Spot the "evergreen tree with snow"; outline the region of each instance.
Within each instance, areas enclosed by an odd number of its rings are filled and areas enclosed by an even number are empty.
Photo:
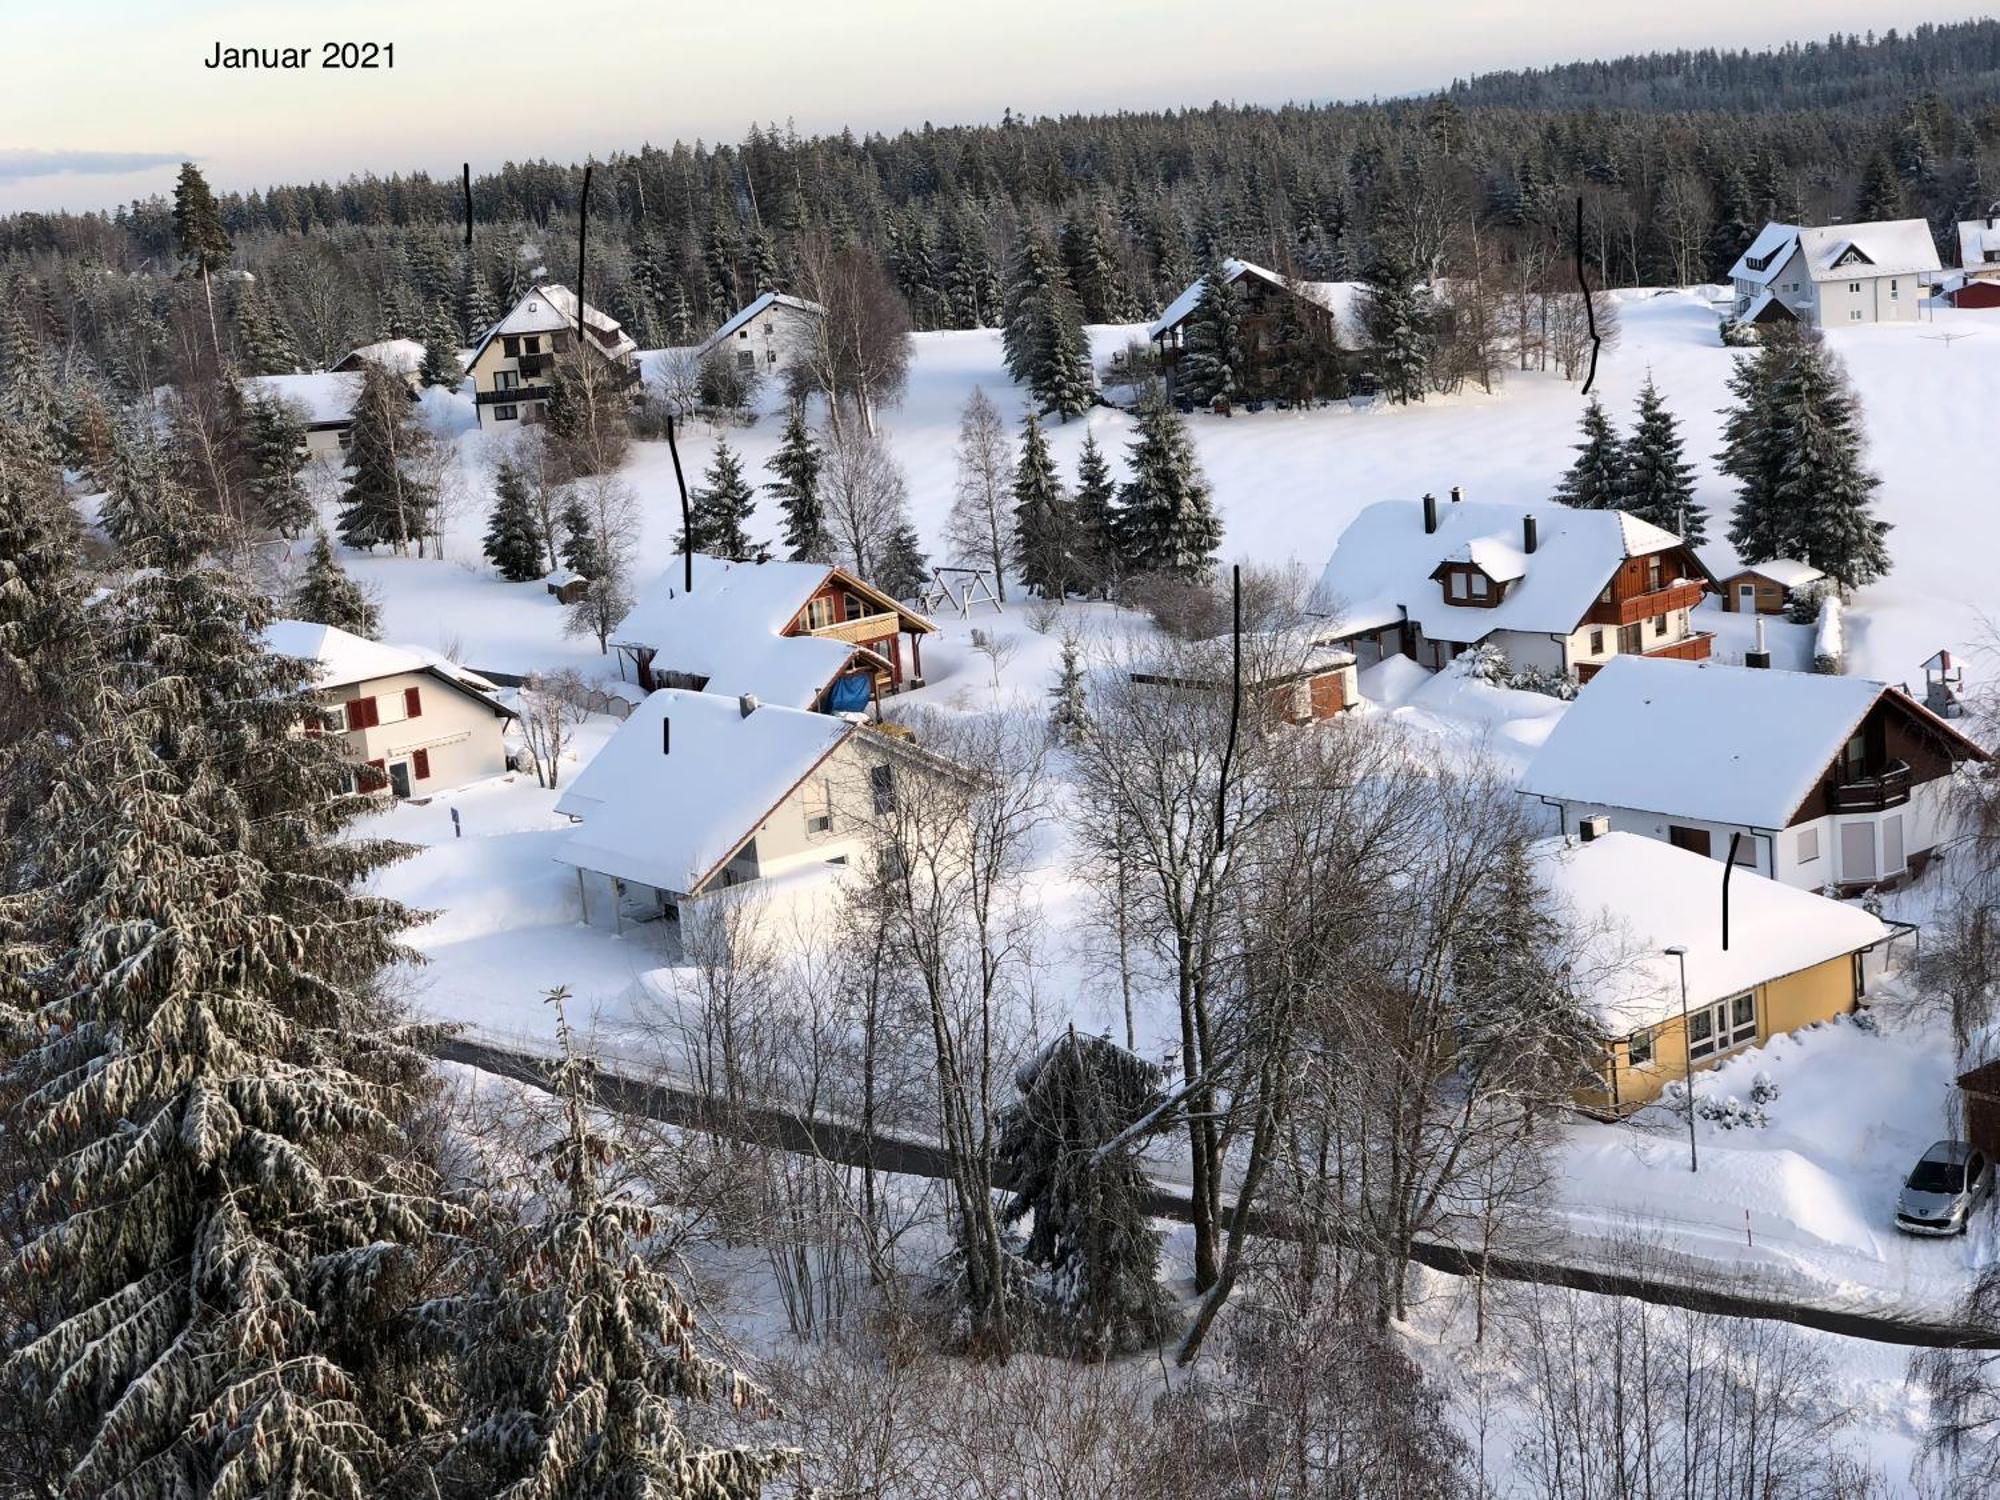
[[[751,1417],[769,1408],[767,1399],[746,1375],[703,1354],[696,1346],[694,1311],[658,1265],[666,1218],[659,1210],[619,1193],[610,1182],[626,1155],[621,1143],[593,1119],[592,1065],[579,1051],[562,1009],[567,993],[559,988],[549,996],[557,1008],[557,1060],[550,1070],[553,1140],[537,1156],[538,1217],[524,1232],[503,1232],[461,1320],[464,1430],[440,1469],[453,1494],[554,1500],[756,1500],[768,1482],[798,1461],[797,1451],[778,1447],[714,1446],[688,1431],[687,1409],[715,1403]]]
[[[223,359],[213,299],[212,274],[226,267],[234,247],[208,183],[192,161],[183,163],[176,184],[172,214],[176,244],[184,274],[198,278],[202,284],[211,334],[211,346],[218,365]]]
[[[1758,407],[1761,430],[1754,438],[1754,450],[1762,459],[1759,488],[1742,492],[1732,518],[1730,541],[1747,563],[1794,557],[1819,569],[1846,591],[1885,575],[1891,566],[1884,539],[1890,526],[1873,515],[1873,495],[1880,481],[1864,468],[1857,402],[1835,357],[1816,339],[1797,340]]]
[[[254,375],[292,374],[301,368],[302,361],[292,336],[281,315],[269,305],[257,280],[243,282],[237,301],[237,364],[244,373]]]
[[[1050,691],[1051,705],[1049,721],[1050,736],[1058,744],[1073,746],[1083,739],[1090,727],[1081,657],[1081,643],[1074,634],[1065,634],[1061,642],[1058,677]]]
[[[382,365],[369,362],[363,366],[361,387],[353,410],[347,479],[342,494],[338,529],[342,542],[361,551],[388,544],[401,553],[413,537],[422,536],[433,501],[431,491],[412,466],[428,446],[428,436],[416,419],[405,380]]]
[[[113,542],[129,552],[137,540],[155,527],[154,506],[162,487],[170,483],[167,466],[152,430],[146,427],[122,427],[114,434],[112,458],[99,511],[99,525]]]
[[[1041,410],[1064,422],[1087,411],[1095,400],[1095,387],[1088,343],[1074,296],[1064,280],[1051,288],[1042,327],[1040,349],[1029,384]]]
[[[75,564],[80,554],[78,526],[57,467],[35,441],[11,422],[0,422],[0,758],[17,738],[44,723],[64,699],[63,688],[75,664],[74,641],[81,632],[87,583]],[[0,800],[0,851],[8,849],[11,824],[6,802]],[[15,784],[39,802],[45,780],[34,775]],[[0,852],[0,891],[6,889],[7,854]],[[0,798],[5,798],[10,782],[0,775]]]
[[[1196,404],[1206,406],[1217,400],[1241,400],[1247,393],[1245,385],[1241,290],[1222,261],[1215,261],[1204,274],[1198,302],[1186,320],[1184,346],[1175,374],[1176,387]]]
[[[499,313],[490,285],[468,250],[462,263],[457,309],[461,327],[461,334],[467,345],[475,344],[498,319]]]
[[[1377,262],[1367,277],[1362,316],[1374,350],[1375,365],[1383,394],[1395,405],[1424,400],[1434,342],[1425,293],[1414,271],[1400,261],[1386,258]]]
[[[1008,273],[1002,308],[1003,351],[1010,377],[1029,388],[1041,410],[1065,420],[1088,409],[1094,392],[1089,354],[1078,301],[1062,263],[1039,227],[1024,231]]]
[[[1214,512],[1210,493],[1184,424],[1160,391],[1154,391],[1141,408],[1137,436],[1127,452],[1130,477],[1120,492],[1119,520],[1125,562],[1133,573],[1162,572],[1188,578],[1207,573],[1221,538],[1221,525]]]
[[[47,730],[65,746],[23,849],[0,937],[0,970],[15,976],[37,1016],[37,1042],[14,1062],[10,1084],[38,1102],[22,1122],[28,1145],[51,1166],[36,1195],[17,1204],[10,1278],[32,1309],[9,1325],[8,1377],[55,1457],[45,1485],[66,1495],[350,1497],[378,1493],[396,1443],[423,1439],[443,1421],[424,1394],[438,1380],[434,1346],[410,1304],[432,1231],[453,1221],[403,1124],[426,1102],[430,1060],[375,987],[381,971],[412,956],[399,940],[414,914],[363,886],[408,850],[350,832],[372,802],[352,795],[338,736],[298,732],[329,720],[314,691],[317,664],[269,655],[260,642],[267,606],[205,557],[209,528],[188,500],[169,491],[155,504],[160,526],[134,546],[143,570],[92,610],[91,680],[71,717]]]
[[[298,536],[315,519],[314,507],[302,478],[308,461],[306,427],[281,400],[254,395],[244,406],[243,441],[247,487],[263,523],[288,539]]]
[[[604,572],[604,551],[586,506],[579,495],[572,493],[565,502],[559,518],[562,539],[559,551],[563,566],[573,574],[588,579],[594,579]]]
[[[767,488],[777,497],[782,517],[782,537],[791,560],[825,560],[830,548],[823,503],[818,489],[823,457],[805,421],[802,403],[793,403],[778,448],[765,467],[777,477]]]
[[[1573,446],[1578,455],[1558,485],[1554,497],[1558,502],[1575,508],[1601,510],[1618,508],[1625,491],[1625,465],[1624,446],[1614,431],[1598,399],[1591,398],[1582,417],[1582,441]]]
[[[1072,501],[1063,490],[1046,438],[1032,409],[1024,419],[1022,446],[1014,473],[1014,557],[1019,573],[1028,588],[1043,598],[1062,599],[1081,581],[1083,571],[1078,555],[1078,539]]]
[[[1044,347],[1044,319],[1051,291],[1062,273],[1046,237],[1037,227],[1024,228],[1007,268],[1002,295],[1001,320],[1003,357],[1010,377],[1018,384],[1031,384]]]
[[[304,569],[286,606],[292,618],[327,625],[372,640],[380,637],[379,610],[340,565],[326,531],[318,532]]]
[[[501,577],[511,582],[525,582],[543,576],[546,556],[538,518],[532,502],[526,475],[510,457],[498,465],[495,481],[495,498],[483,544],[484,554],[495,566]]]
[[[1798,335],[1772,329],[1753,354],[1737,356],[1726,383],[1736,403],[1724,411],[1724,445],[1716,460],[1719,469],[1735,481],[1737,492],[1729,536],[1732,544],[1746,561],[1792,556],[1793,539],[1771,499],[1779,473],[1773,436],[1775,428],[1774,399],[1779,383],[1798,346]]]
[[[1863,170],[1857,190],[1854,222],[1868,222],[1900,219],[1905,216],[1904,192],[1894,166],[1885,151],[1877,150],[1868,160]]]
[[[1692,466],[1684,461],[1682,442],[1675,419],[1649,376],[1639,395],[1634,430],[1622,448],[1623,486],[1617,507],[1677,535],[1692,546],[1706,541],[1706,511],[1693,501]]]
[[[1117,488],[1095,434],[1087,431],[1079,456],[1073,509],[1078,537],[1078,551],[1091,588],[1107,595],[1122,570]]]
[[[919,597],[932,580],[931,566],[921,548],[914,526],[905,518],[892,529],[876,563],[871,581],[891,598],[907,602]]]
[[[1159,1103],[1161,1076],[1156,1065],[1101,1037],[1080,1036],[1073,1028],[1045,1046],[1016,1072],[1019,1100],[1003,1114],[996,1158],[1014,1186],[1006,1217],[1009,1222],[1030,1221],[1022,1258],[1043,1272],[1036,1282],[1063,1342],[1079,1353],[1099,1358],[1139,1349],[1160,1339],[1168,1324],[1167,1304],[1158,1283],[1160,1249],[1148,1209],[1149,1183],[1132,1142],[1106,1149]]]
[[[429,321],[424,333],[424,352],[419,375],[422,386],[456,390],[463,381],[465,372],[458,359],[456,331],[444,306],[440,304]]]
[[[744,475],[740,460],[724,439],[719,438],[713,458],[704,475],[705,484],[692,495],[688,531],[676,537],[676,550],[691,549],[724,558],[741,559],[753,555],[754,549],[746,531],[755,509],[755,492]]]

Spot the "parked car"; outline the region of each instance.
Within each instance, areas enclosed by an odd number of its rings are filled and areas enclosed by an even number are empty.
[[[1966,1141],[1942,1140],[1932,1144],[1909,1174],[1898,1198],[1895,1225],[1905,1233],[1940,1236],[1963,1233],[1975,1208],[1990,1194],[1993,1184],[1992,1163]]]

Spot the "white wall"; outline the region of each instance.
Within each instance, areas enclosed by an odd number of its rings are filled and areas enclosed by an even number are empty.
[[[1857,323],[1917,320],[1924,277],[1907,273],[1892,277],[1852,277],[1815,283],[1815,312],[1821,328],[1836,328]]]
[[[412,772],[412,795],[422,797],[453,789],[505,771],[504,719],[491,708],[428,673],[406,673],[327,691],[328,701],[343,703],[358,696],[375,696],[381,703],[383,723],[365,729],[345,731],[341,736],[347,759],[353,763],[409,761],[417,748],[426,749],[431,776],[418,781]],[[418,688],[421,711],[418,717],[397,719],[407,687]]]

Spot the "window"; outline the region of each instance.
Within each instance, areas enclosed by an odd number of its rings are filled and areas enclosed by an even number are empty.
[[[495,373],[494,382],[494,389],[501,391],[510,391],[518,389],[520,385],[519,371],[509,370],[502,370]]]
[[[738,368],[745,371],[754,369],[755,363],[755,352],[750,350],[743,350],[738,353]]]
[[[503,350],[503,356],[507,358],[517,358],[520,352],[520,341],[517,337],[509,336],[503,336],[502,340]]]
[[[1593,656],[1603,655],[1604,650],[1604,631],[1600,628],[1593,628],[1589,634],[1589,654]]]
[[[1662,615],[1654,617],[1652,624],[1652,632],[1655,637],[1661,637],[1666,635],[1668,627],[1668,616]]]
[[[739,330],[738,335],[739,339],[749,339],[749,329],[746,327]]]
[[[835,623],[834,610],[834,602],[831,597],[819,597],[809,601],[805,610],[805,625],[808,630],[816,630]]]
[[[1618,649],[1622,652],[1637,654],[1643,652],[1644,644],[1642,627],[1635,623],[1630,625],[1620,626],[1618,634]]]
[[[1861,309],[1852,309],[1849,313],[1849,321],[1861,321],[1863,316]]]
[[[495,421],[515,421],[518,416],[518,408],[514,405],[496,405],[493,409],[493,416]]]
[[[377,722],[383,724],[392,724],[404,722],[409,716],[407,699],[401,693],[386,693],[375,699],[377,706]]]
[[[1448,575],[1448,596],[1454,600],[1461,600],[1467,597],[1468,589],[1467,576],[1461,572],[1454,571]]]
[[[893,766],[885,762],[871,767],[870,776],[874,811],[878,816],[895,811],[896,806],[896,792]]]
[[[809,835],[826,835],[832,833],[833,821],[830,810],[817,813],[809,813],[806,819],[806,830]]]
[[[1656,554],[1648,557],[1646,561],[1646,592],[1658,592],[1663,586],[1663,572],[1661,558]]]
[[[862,600],[852,593],[844,593],[842,598],[845,620],[852,621],[864,617],[869,611]]]
[[[778,355],[774,347],[773,349],[767,349],[767,364],[774,365],[777,363]]]
[[[1820,853],[1819,829],[1815,828],[1800,829],[1796,836],[1795,849],[1795,856],[1798,863],[1809,863],[1817,860]]]
[[[1689,1019],[1689,1059],[1698,1061],[1755,1041],[1757,1036],[1755,993],[1746,993],[1692,1013]]]
[[[351,429],[342,429],[337,436],[338,446],[343,451],[349,450],[352,446],[353,438]]]
[[[1467,586],[1470,596],[1475,599],[1484,599],[1488,596],[1490,580],[1484,575],[1479,573],[1472,573],[1467,576]]]
[[[1850,282],[1848,285],[1848,292],[1858,294],[1861,290],[1861,284],[1858,282]]]
[[[1899,297],[1899,284],[1897,279],[1893,278],[1890,281],[1890,294],[1892,299]]]
[[[1633,1066],[1640,1066],[1650,1064],[1654,1058],[1653,1036],[1650,1030],[1634,1032],[1628,1040],[1628,1063]]]

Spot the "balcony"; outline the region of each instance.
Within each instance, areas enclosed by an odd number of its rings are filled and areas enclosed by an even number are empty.
[[[521,375],[528,377],[533,377],[547,374],[552,370],[554,357],[551,353],[521,354],[516,362]]]
[[[542,385],[536,385],[476,392],[475,400],[477,405],[517,404],[535,401],[546,401],[550,394],[550,387]]]
[[[826,638],[856,645],[894,635],[901,627],[900,616],[890,610],[806,630],[805,634],[818,638]]]
[[[1641,654],[1647,657],[1695,661],[1707,660],[1710,656],[1714,637],[1712,633],[1703,632],[1666,644],[1645,650]]]
[[[1684,580],[1660,589],[1593,605],[1587,617],[1589,624],[1627,625],[1682,609],[1691,609],[1700,603],[1706,592],[1706,585],[1699,580]]]
[[[1892,761],[1874,774],[1833,781],[1829,791],[1829,804],[1835,812],[1876,812],[1904,805],[1910,798],[1911,770],[1904,761]]]

